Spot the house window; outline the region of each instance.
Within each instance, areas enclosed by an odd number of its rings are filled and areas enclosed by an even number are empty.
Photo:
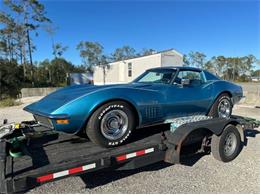
[[[132,77],[132,63],[128,63],[128,77]]]

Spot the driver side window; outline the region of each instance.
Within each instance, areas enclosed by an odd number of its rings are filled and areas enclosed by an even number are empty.
[[[204,83],[204,78],[202,72],[189,70],[183,70],[179,72],[175,80],[176,83],[181,84],[181,80],[184,79],[188,79],[190,80],[190,84],[193,85],[195,84],[196,85]]]

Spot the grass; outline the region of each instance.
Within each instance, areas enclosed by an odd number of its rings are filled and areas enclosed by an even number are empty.
[[[0,107],[8,107],[21,105],[21,102],[17,101],[13,98],[5,98],[7,99],[0,100]]]

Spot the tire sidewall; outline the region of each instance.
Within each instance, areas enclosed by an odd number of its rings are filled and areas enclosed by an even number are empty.
[[[231,125],[229,126],[227,126],[221,135],[220,141],[219,144],[219,153],[221,158],[223,162],[227,162],[231,161],[237,157],[241,149],[241,138],[240,134],[236,128],[235,126]],[[237,143],[236,147],[234,151],[231,155],[227,156],[224,152],[225,139],[229,133],[234,133],[235,136],[237,141],[236,143]]]
[[[233,105],[230,97],[230,96],[226,94],[222,94],[222,96],[221,94],[213,105],[212,112],[210,115],[214,117],[220,117],[218,112],[218,108],[221,101],[225,99],[229,101],[230,105],[230,114],[229,118],[232,114]]]
[[[130,107],[127,103],[121,102],[117,101],[119,102],[114,102],[108,103],[102,106],[95,112],[96,118],[97,119],[93,121],[93,127],[96,131],[100,140],[98,141],[102,142],[102,145],[111,146],[111,147],[114,146],[122,144],[129,136],[134,128],[135,126],[133,112]],[[128,127],[126,131],[122,137],[118,139],[114,140],[109,140],[103,136],[100,126],[101,126],[101,122],[105,114],[113,110],[120,110],[126,113],[126,114],[128,118]]]

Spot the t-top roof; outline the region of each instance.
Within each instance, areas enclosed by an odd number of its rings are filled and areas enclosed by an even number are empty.
[[[158,67],[149,69],[147,70],[151,70],[166,69],[177,69],[188,70],[201,71],[202,69],[194,67],[186,66],[167,66],[163,67]]]

